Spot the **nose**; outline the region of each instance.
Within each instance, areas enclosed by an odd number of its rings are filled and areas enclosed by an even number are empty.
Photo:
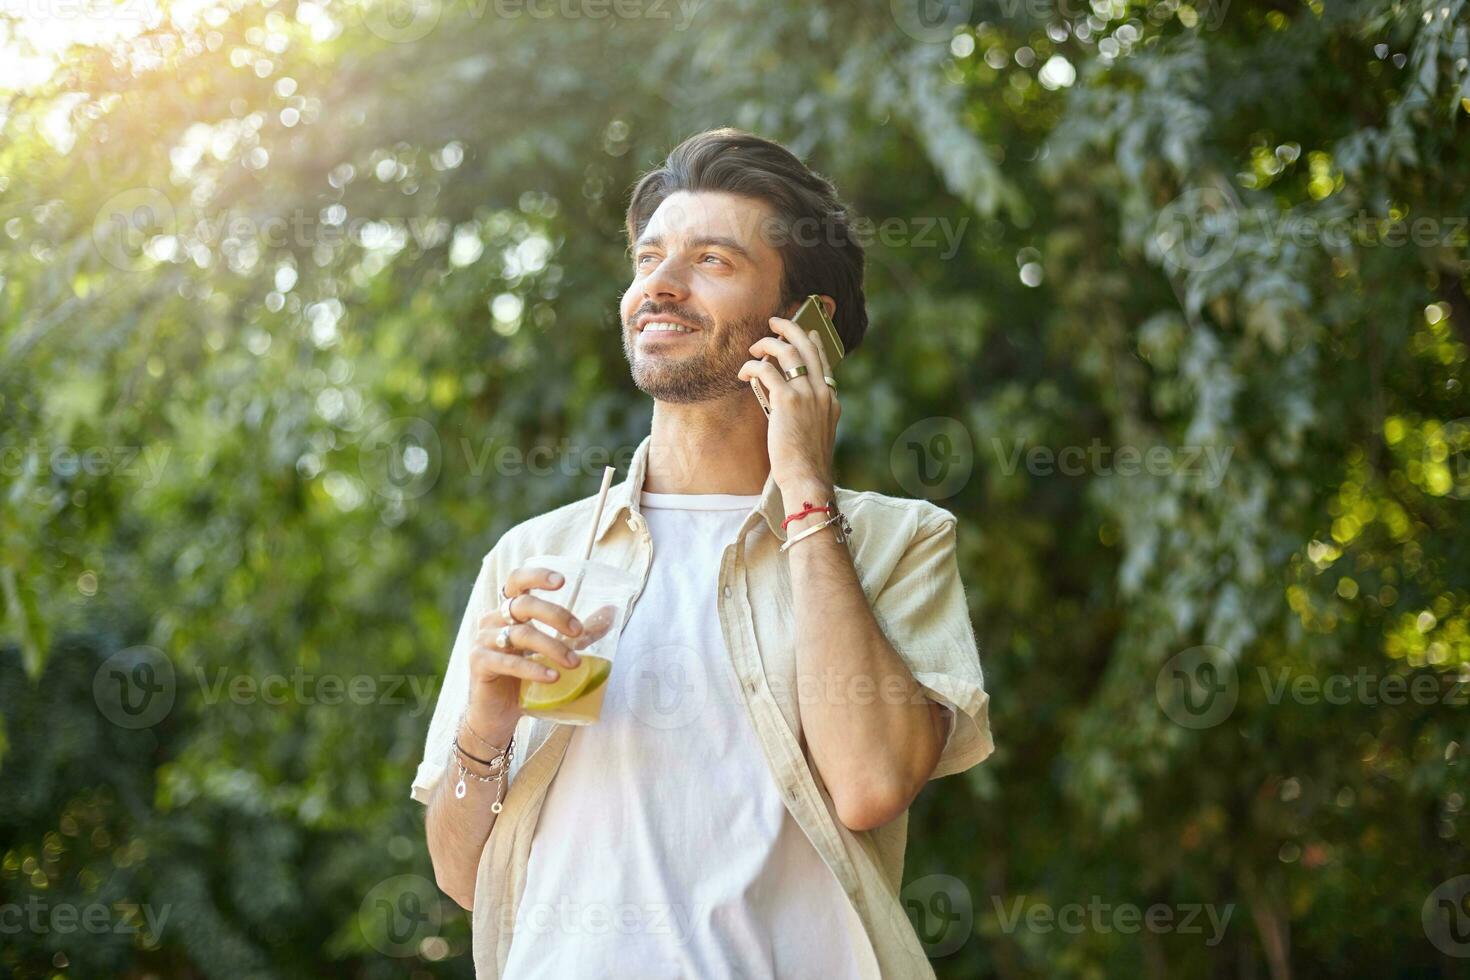
[[[675,264],[676,260],[675,256],[668,256],[657,267],[643,279],[642,289],[646,298],[656,302],[682,302],[688,298],[689,292],[687,284],[679,274]]]

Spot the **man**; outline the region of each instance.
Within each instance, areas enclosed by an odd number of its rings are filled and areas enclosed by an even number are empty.
[[[726,128],[690,137],[636,186],[627,214],[633,278],[621,302],[623,344],[635,384],[654,399],[651,433],[636,450],[627,480],[612,489],[595,533],[593,559],[627,569],[644,584],[629,612],[598,723],[575,728],[520,715],[519,681],[554,677],[527,653],[571,669],[576,652],[529,621],[539,621],[575,641],[580,625],[545,593],[565,584],[524,560],[535,554],[580,555],[596,508],[592,496],[516,526],[485,557],[458,634],[412,792],[424,804],[429,848],[440,888],[471,912],[478,976],[529,978],[919,977],[933,974],[898,899],[909,805],[928,779],[964,770],[991,754],[988,701],[956,562],[954,517],[934,504],[833,487],[832,454],[839,411],[833,371],[816,339],[788,320],[806,294],[818,294],[850,352],[866,332],[862,253],[831,185],[774,142]],[[747,382],[753,377],[769,395],[768,418]],[[504,788],[494,777],[506,744]]]

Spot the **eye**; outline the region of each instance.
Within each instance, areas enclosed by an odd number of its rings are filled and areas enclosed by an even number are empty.
[[[717,263],[722,264],[726,264],[723,258],[713,253],[708,253],[701,257],[701,261],[707,261],[712,260]]]
[[[642,267],[651,259],[655,259],[657,257],[650,253],[645,253],[638,256],[635,261],[635,265]]]

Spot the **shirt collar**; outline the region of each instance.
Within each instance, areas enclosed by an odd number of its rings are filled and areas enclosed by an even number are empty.
[[[651,446],[651,435],[645,436],[632,457],[627,478],[609,489],[608,499],[595,538],[600,542],[615,522],[628,519],[624,514],[641,515],[640,503]],[[772,477],[768,474],[755,510],[762,516],[772,533],[782,542],[787,536],[782,528],[784,500]]]

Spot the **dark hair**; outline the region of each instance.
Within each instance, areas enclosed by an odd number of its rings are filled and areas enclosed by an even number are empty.
[[[813,293],[831,296],[836,304],[834,324],[848,352],[859,346],[868,326],[863,290],[864,251],[850,232],[851,215],[828,180],[811,170],[788,150],[774,142],[739,130],[723,127],[688,137],[669,154],[663,165],[645,174],[634,187],[625,220],[630,247],[641,235],[656,208],[670,195],[679,191],[718,191],[760,200],[775,211],[777,235],[766,238],[780,251],[783,263],[782,305]],[[816,235],[802,231],[815,227]]]

